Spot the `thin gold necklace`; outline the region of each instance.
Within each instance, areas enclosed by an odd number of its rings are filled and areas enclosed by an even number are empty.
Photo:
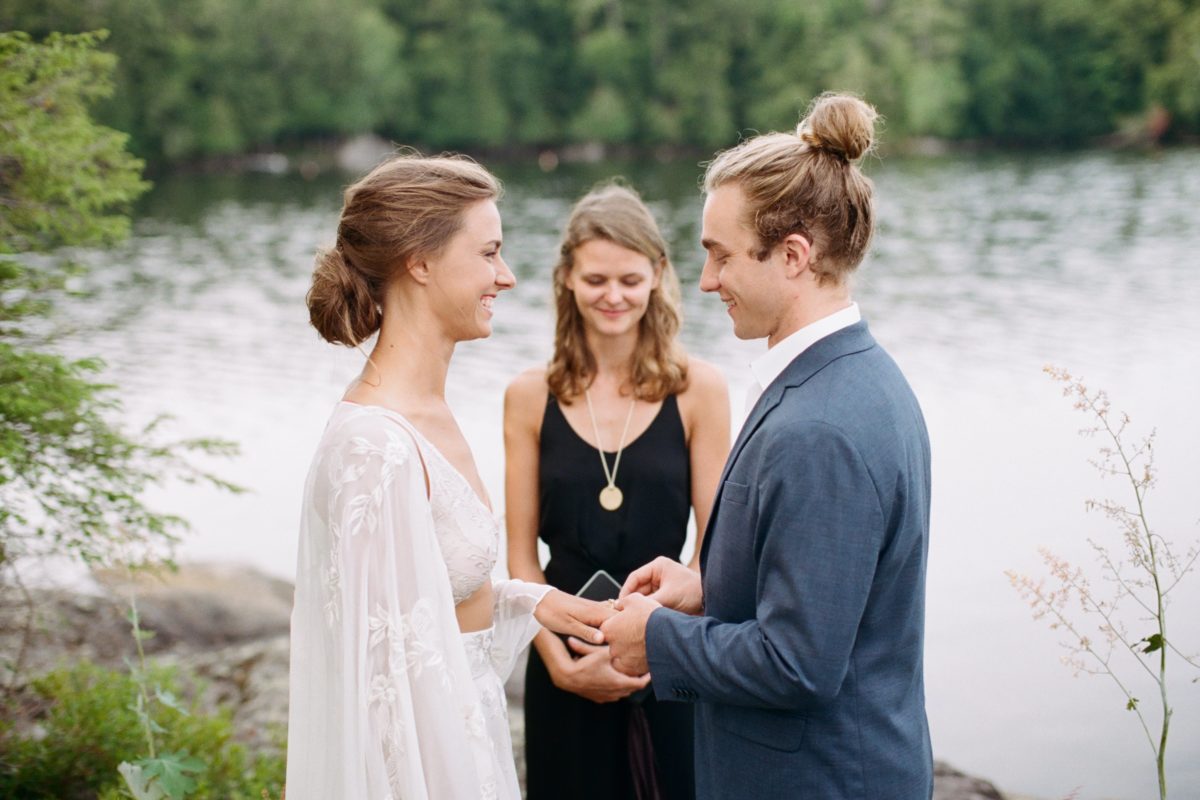
[[[589,391],[585,388],[585,398],[595,437],[597,449],[599,453],[607,484],[599,493],[599,502],[603,509],[610,511],[616,511],[623,504],[623,493],[615,484],[616,477],[628,430],[636,402],[636,395],[632,398],[622,434],[611,471],[606,460],[591,400]]]

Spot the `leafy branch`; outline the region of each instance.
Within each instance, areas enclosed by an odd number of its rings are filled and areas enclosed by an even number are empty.
[[[129,228],[128,207],[148,186],[141,178],[142,162],[125,151],[127,136],[93,122],[88,105],[111,93],[115,58],[97,49],[107,34],[50,35],[40,44],[20,32],[0,32],[0,375],[0,590],[9,582],[17,588],[27,617],[16,657],[4,665],[10,672],[5,690],[15,695],[31,630],[33,598],[22,582],[19,566],[29,560],[64,556],[90,565],[165,561],[187,523],[179,517],[147,507],[143,499],[147,489],[170,481],[203,482],[234,492],[242,490],[192,462],[194,456],[228,456],[237,452],[234,443],[208,438],[168,439],[164,434],[165,415],[132,433],[117,422],[122,408],[116,388],[96,379],[104,364],[97,358],[70,360],[52,350],[55,301],[68,292],[83,269],[62,254],[64,248],[110,245],[126,235]],[[131,595],[129,619],[138,658],[126,661],[135,690],[129,706],[145,744],[145,755],[115,768],[134,800],[182,800],[196,791],[209,766],[185,749],[163,750],[158,744],[171,734],[158,720],[189,716],[179,699],[155,678],[146,661],[144,642],[154,635],[141,627],[136,595]]]
[[[192,458],[235,454],[233,443],[210,438],[170,439],[164,435],[164,416],[133,432],[117,422],[122,408],[116,388],[97,379],[104,365],[99,358],[69,359],[54,351],[43,331],[53,328],[55,304],[83,269],[63,253],[74,247],[111,245],[129,233],[128,208],[148,186],[141,178],[142,162],[124,150],[127,137],[92,120],[88,106],[111,93],[115,57],[99,50],[105,31],[74,35],[51,34],[40,43],[21,32],[0,32],[0,199],[5,212],[0,215],[0,590],[10,584],[21,590],[19,565],[29,560],[64,556],[90,565],[109,563],[131,548],[168,554],[187,526],[181,518],[149,507],[143,499],[147,489],[176,480],[207,483],[237,492],[239,488],[196,465]],[[6,667],[10,671],[7,688],[16,686],[26,645]],[[17,591],[31,616],[28,593]]]

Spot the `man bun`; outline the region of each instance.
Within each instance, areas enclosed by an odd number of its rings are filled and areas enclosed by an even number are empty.
[[[752,254],[762,261],[790,234],[800,234],[814,246],[810,266],[820,283],[841,284],[861,262],[869,246],[874,226],[873,186],[856,164],[874,145],[874,126],[878,115],[870,105],[853,95],[825,93],[814,99],[795,131],[757,135],[718,155],[707,167],[704,185],[708,193],[726,184],[738,184],[745,197],[744,221],[753,229],[759,242]]]
[[[321,337],[332,344],[356,346],[376,332],[381,324],[381,310],[369,278],[349,265],[342,250],[338,247],[318,251],[311,286],[306,297],[311,323]]]
[[[874,143],[874,127],[878,115],[875,109],[857,97],[846,94],[825,93],[816,98],[797,127],[796,135],[813,150],[822,151],[846,163],[854,162],[870,151]]]

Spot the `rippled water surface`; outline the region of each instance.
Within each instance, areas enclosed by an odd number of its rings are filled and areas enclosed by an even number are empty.
[[[1117,481],[1101,481],[1086,459],[1095,446],[1074,433],[1085,421],[1040,370],[1047,362],[1067,367],[1108,389],[1116,405],[1131,412],[1137,431],[1157,427],[1160,479],[1148,510],[1161,533],[1185,543],[1199,534],[1200,424],[1195,410],[1200,382],[1200,151],[1182,150],[1155,156],[1107,154],[900,159],[869,165],[879,193],[880,231],[854,291],[874,334],[904,368],[925,409],[934,446],[934,508],[928,596],[927,688],[935,753],[962,768],[993,780],[1006,790],[1059,799],[1079,787],[1079,799],[1157,797],[1147,739],[1106,678],[1073,675],[1061,664],[1055,634],[1033,620],[1003,574],[1007,568],[1037,574],[1041,545],[1089,565],[1088,535],[1120,548],[1112,528],[1082,506],[1088,497],[1124,497]],[[189,177],[163,179],[140,207],[133,239],[114,253],[91,254],[100,298],[67,310],[81,329],[67,344],[73,353],[102,355],[123,392],[131,422],[169,411],[180,433],[222,435],[240,442],[242,456],[213,467],[253,491],[240,497],[176,486],[155,499],[195,524],[182,557],[247,561],[285,577],[293,575],[300,496],[308,461],[332,405],[361,365],[361,355],[322,344],[308,326],[304,301],[313,250],[333,235],[343,178]],[[685,286],[685,345],[725,370],[737,410],[749,379],[745,365],[764,345],[735,340],[720,302],[698,292],[700,194],[694,165],[622,164],[564,168],[552,174],[503,167],[506,251],[520,286],[499,299],[492,339],[460,346],[447,389],[494,500],[502,501],[501,392],[513,374],[548,357],[551,333],[548,275],[560,226],[573,199],[598,179],[622,173],[641,189],[670,237]],[[1176,714],[1168,748],[1172,797],[1200,797],[1200,688],[1176,669]],[[1173,629],[1189,652],[1200,651],[1200,575],[1178,591]],[[1152,686],[1136,683],[1145,705],[1154,702]]]

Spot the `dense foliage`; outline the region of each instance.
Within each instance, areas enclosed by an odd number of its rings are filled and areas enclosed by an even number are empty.
[[[105,122],[132,135],[133,150],[157,161],[242,152],[295,139],[374,131],[406,143],[471,149],[587,142],[712,147],[728,145],[741,129],[786,129],[809,98],[826,88],[864,92],[889,119],[889,137],[930,136],[1035,145],[1078,143],[1119,129],[1161,108],[1175,132],[1200,133],[1200,3],[1195,0],[859,0],[694,0],[685,4],[654,0],[257,0],[10,0],[0,12],[0,27],[30,31],[111,29],[110,50],[120,56],[116,94],[102,111]]]
[[[124,797],[118,763],[137,759],[145,745],[139,719],[129,699],[138,692],[133,678],[127,672],[110,670],[83,662],[37,678],[28,691],[26,711],[37,711],[35,720],[26,716],[7,716],[0,724],[0,798],[102,798],[106,800]],[[280,751],[251,754],[234,739],[228,712],[211,715],[192,709],[159,705],[154,720],[164,747],[187,753],[204,763],[195,788],[188,796],[194,800],[259,800],[264,787],[277,796],[284,781],[284,757]],[[167,668],[157,668],[152,678],[165,692],[190,693],[196,689]]]
[[[121,239],[128,231],[128,218],[120,212],[147,187],[140,177],[142,163],[124,150],[127,136],[94,123],[87,108],[112,92],[111,75],[116,58],[96,50],[101,37],[94,35],[67,36],[53,35],[40,45],[21,33],[0,33],[0,170],[0,197],[4,213],[0,217],[0,256],[48,250],[74,244],[102,245]],[[4,299],[1,334],[13,334],[12,322],[45,309]],[[3,263],[12,264],[15,260],[7,256]]]
[[[164,442],[153,429],[132,435],[112,422],[119,403],[112,388],[95,380],[102,363],[95,359],[68,360],[56,351],[53,303],[70,289],[77,269],[70,264],[65,246],[104,245],[125,236],[129,225],[124,210],[147,187],[140,177],[142,164],[125,150],[127,136],[93,122],[88,106],[111,91],[115,56],[99,51],[97,35],[53,35],[38,44],[22,33],[0,33],[0,282],[0,588],[17,575],[7,569],[20,559],[53,554],[96,560],[108,559],[129,544],[169,541],[183,521],[145,507],[142,490],[175,474],[185,478],[209,477],[193,470],[180,456],[190,450],[229,452],[226,443],[204,441]]]

